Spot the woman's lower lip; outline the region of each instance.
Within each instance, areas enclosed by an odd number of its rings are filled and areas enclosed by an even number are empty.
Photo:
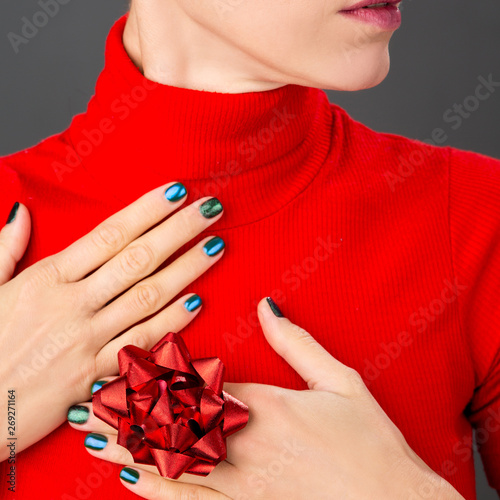
[[[347,11],[340,11],[340,13],[355,19],[375,25],[385,30],[395,30],[399,28],[401,24],[401,12],[396,5],[392,4],[384,7],[372,8],[363,8]]]

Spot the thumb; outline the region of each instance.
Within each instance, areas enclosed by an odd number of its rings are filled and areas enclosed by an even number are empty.
[[[259,301],[258,308],[259,319],[266,339],[270,345],[303,379],[311,390],[334,392],[342,393],[348,391],[352,384],[351,378],[355,374],[354,370],[345,365],[335,358],[323,347],[305,330],[284,317],[279,308],[269,296]]]
[[[31,228],[31,221],[28,209],[22,204],[16,202],[9,213],[6,224],[0,231],[0,286],[11,279],[17,264],[24,254],[26,250],[29,240]]]

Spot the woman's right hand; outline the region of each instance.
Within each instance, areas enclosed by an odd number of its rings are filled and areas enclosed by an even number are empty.
[[[15,219],[0,232],[0,427],[0,461],[7,459],[9,450],[6,445],[8,390],[15,390],[15,421],[16,453],[21,451],[42,438],[65,421],[68,408],[75,403],[89,398],[91,383],[103,376],[118,372],[117,351],[128,343],[148,350],[169,331],[178,332],[192,320],[200,309],[188,310],[197,305],[197,295],[190,293],[171,303],[172,299],[222,257],[225,244],[219,237],[206,237],[160,271],[153,273],[168,257],[220,218],[223,210],[217,199],[205,197],[172,214],[186,200],[185,189],[178,183],[169,183],[146,194],[127,207],[107,219],[90,232],[59,253],[41,260],[9,280],[28,243],[30,227],[28,209],[21,204]],[[173,193],[177,190],[179,198],[169,202],[165,193]]]

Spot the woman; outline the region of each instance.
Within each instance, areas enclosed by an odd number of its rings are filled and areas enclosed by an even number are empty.
[[[205,498],[209,499],[304,498],[475,498],[471,442],[473,426],[482,437],[481,452],[490,484],[499,491],[500,327],[498,308],[500,161],[475,153],[433,146],[395,135],[374,132],[351,119],[340,107],[329,103],[323,89],[359,90],[382,82],[389,68],[388,43],[399,22],[398,2],[369,7],[351,2],[308,2],[133,0],[130,12],[115,23],[106,42],[106,64],[86,113],[76,116],[67,131],[1,160],[1,208],[6,212],[18,200],[2,233],[3,278],[1,293],[2,387],[15,390],[18,440],[14,476],[7,451],[2,455],[4,470],[16,487],[16,498]],[[169,331],[180,332],[194,358],[218,356],[227,368],[226,390],[250,407],[249,425],[228,439],[228,457],[206,477],[185,474],[175,481],[161,478],[153,468],[132,463],[130,454],[116,443],[116,432],[93,415],[89,396],[117,374],[117,351],[130,343],[148,350]],[[30,222],[28,207],[35,226],[27,249]]]

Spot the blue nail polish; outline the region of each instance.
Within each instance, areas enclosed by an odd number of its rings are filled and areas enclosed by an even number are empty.
[[[87,448],[98,451],[104,449],[107,444],[108,440],[106,436],[100,434],[94,433],[89,433],[85,438],[84,444]]]
[[[202,302],[201,298],[196,294],[188,298],[184,303],[184,307],[190,312],[194,311],[196,309],[201,306]]]
[[[178,182],[166,189],[165,194],[166,199],[172,202],[175,202],[181,199],[185,196],[187,192],[185,187],[182,183]]]
[[[120,472],[119,477],[123,480],[131,484],[135,484],[138,482],[139,478],[139,472],[135,470],[128,467],[124,467]]]
[[[209,256],[213,256],[217,254],[225,247],[225,243],[224,242],[220,237],[217,236],[206,242],[203,248],[204,252]]]
[[[101,389],[103,385],[107,383],[108,382],[104,380],[100,380],[95,382],[94,382],[91,388],[91,394],[94,394],[97,390]]]

